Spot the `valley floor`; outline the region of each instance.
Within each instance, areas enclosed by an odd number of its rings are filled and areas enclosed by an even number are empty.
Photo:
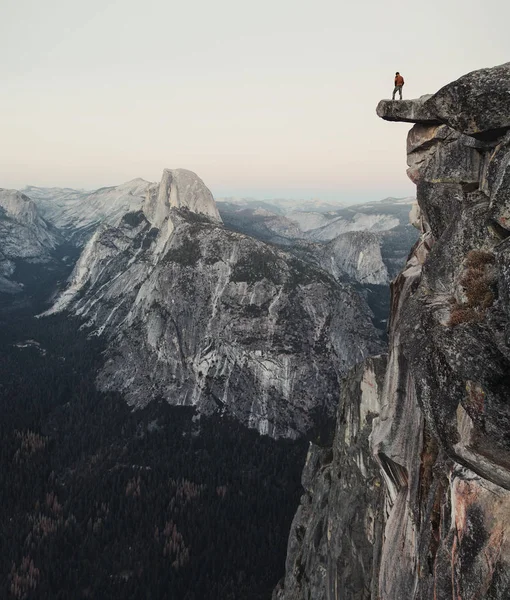
[[[154,402],[142,411],[131,412],[120,395],[99,393],[95,387],[95,376],[102,349],[98,338],[89,339],[78,323],[64,316],[34,319],[40,303],[35,295],[0,315],[0,441],[0,497],[2,532],[0,539],[0,598],[79,598],[258,599],[270,598],[273,587],[283,574],[288,532],[301,493],[300,476],[306,449],[305,442],[273,441],[224,418],[196,419],[192,409],[171,407],[164,402]]]

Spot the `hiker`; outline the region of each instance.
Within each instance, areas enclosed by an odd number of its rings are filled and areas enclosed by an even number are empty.
[[[393,92],[392,99],[394,101],[396,92],[398,91],[400,96],[400,100],[402,100],[402,88],[404,84],[404,78],[399,74],[401,73],[397,72],[396,71],[394,83],[395,85]]]

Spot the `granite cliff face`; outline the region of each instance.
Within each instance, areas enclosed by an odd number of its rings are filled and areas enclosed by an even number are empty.
[[[369,437],[374,419],[380,412],[386,362],[384,355],[368,359],[352,370],[344,382],[338,408],[335,436],[332,446],[319,446],[311,443],[302,477],[302,484],[305,491],[293,521],[288,546],[285,577],[274,592],[273,600],[298,599],[322,600],[329,599],[355,600],[377,598],[374,572],[377,572],[378,559],[373,550],[381,542],[383,521],[384,494],[378,465],[370,450]]]
[[[389,283],[388,269],[384,263],[381,251],[381,239],[376,233],[364,232],[349,232],[339,236],[329,243],[323,252],[323,266],[332,273],[334,277],[339,278],[345,273],[360,283],[377,284],[381,285]]]
[[[407,139],[409,176],[416,184],[419,209],[412,218],[421,228],[421,235],[400,275],[393,281],[389,352],[383,384],[372,375],[371,401],[364,399],[359,373],[377,371],[370,361],[349,375],[338,412],[336,437],[332,448],[311,448],[303,483],[306,491],[291,532],[286,577],[273,596],[283,599],[463,600],[481,598],[504,600],[510,596],[510,92],[510,64],[473,72],[442,88],[437,94],[406,102],[381,101],[376,111],[383,119],[415,123]],[[345,431],[355,413],[359,433],[350,438]],[[370,414],[362,410],[364,403],[371,405]]]
[[[34,202],[27,196],[19,191],[0,188],[0,293],[14,294],[20,291],[22,287],[15,279],[14,275],[17,264],[21,261],[40,264],[50,262],[53,258],[53,251],[64,241],[57,230],[41,217]]]
[[[107,337],[107,352],[98,380],[101,389],[121,391],[132,406],[143,407],[154,398],[163,398],[174,405],[194,405],[201,413],[226,412],[243,423],[273,437],[296,437],[310,430],[323,417],[332,417],[340,388],[340,378],[353,365],[381,348],[366,305],[351,286],[337,282],[327,273],[259,240],[225,229],[210,191],[194,173],[180,169],[165,170],[160,184],[149,187],[142,211],[126,213],[117,227],[105,226],[99,229],[85,247],[67,287],[49,313],[66,310],[83,318],[97,334]]]

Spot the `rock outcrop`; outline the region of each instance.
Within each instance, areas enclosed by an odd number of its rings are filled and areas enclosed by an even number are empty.
[[[457,132],[479,139],[496,140],[509,130],[508,100],[510,93],[510,62],[495,67],[474,71],[445,86],[433,95],[423,96],[419,99],[399,101],[382,100],[377,107],[377,115],[385,120],[405,122],[427,125],[435,125],[446,124]]]
[[[418,211],[413,211],[413,220],[421,225],[421,235],[402,273],[393,281],[388,362],[377,415],[369,425],[371,458],[352,476],[352,456],[356,455],[360,437],[350,441],[344,457],[332,462],[321,449],[322,463],[306,474],[305,489],[312,505],[321,494],[319,513],[344,524],[345,505],[322,479],[325,463],[330,463],[338,480],[334,485],[351,489],[359,514],[373,514],[383,531],[370,544],[354,523],[333,538],[332,528],[316,527],[316,518],[302,518],[303,528],[294,527],[291,535],[285,583],[274,595],[285,600],[303,598],[405,600],[464,600],[478,598],[501,600],[510,598],[510,327],[510,153],[508,133],[510,125],[510,64],[468,74],[418,105],[437,117],[438,123],[425,123],[420,112],[408,137],[408,173],[417,186]],[[358,392],[342,398],[337,420],[341,423],[347,405],[352,413],[360,405]],[[378,115],[394,121],[395,110],[379,103]],[[379,497],[371,492],[375,476],[382,488],[384,511]],[[346,439],[338,424],[333,449]],[[357,493],[364,478],[367,489],[364,500]],[[351,546],[349,561],[345,561],[345,545]],[[378,463],[377,474],[372,476],[372,459]],[[399,120],[413,121],[411,110]],[[328,569],[329,564],[340,566],[336,573]]]
[[[213,221],[221,223],[221,218],[212,194],[199,177],[193,172],[183,169],[165,169],[159,185],[155,184],[151,186],[143,207],[144,213],[153,226],[159,228],[170,215],[171,208],[186,209],[194,213],[205,215]]]
[[[487,134],[490,139],[494,139],[509,129],[509,114],[508,110],[510,90],[510,62],[495,67],[474,71],[445,86],[426,102],[426,107],[441,121],[460,133],[480,138]]]
[[[175,405],[193,405],[202,413],[225,411],[243,423],[273,437],[296,437],[312,429],[322,418],[333,416],[342,376],[351,366],[382,347],[370,319],[370,313],[362,298],[347,284],[342,284],[322,270],[251,237],[224,229],[211,193],[194,173],[181,170],[165,170],[160,185],[150,187],[142,211],[127,213],[117,227],[100,227],[83,251],[67,288],[50,311],[70,310],[107,339],[106,361],[97,379],[101,389],[121,391],[132,406],[140,407],[159,397]]]
[[[427,100],[432,96],[426,95],[418,99],[393,101],[395,100],[381,100],[376,109],[377,115],[388,121],[392,121],[412,123],[419,123],[427,125],[433,125],[442,123],[438,117],[427,108]]]

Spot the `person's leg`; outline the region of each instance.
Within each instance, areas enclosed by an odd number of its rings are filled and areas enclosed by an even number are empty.
[[[399,96],[400,96],[400,100],[402,100],[402,86],[398,86]]]
[[[398,90],[398,86],[395,86],[393,92],[392,96],[392,100],[396,99],[395,98],[395,95]]]

